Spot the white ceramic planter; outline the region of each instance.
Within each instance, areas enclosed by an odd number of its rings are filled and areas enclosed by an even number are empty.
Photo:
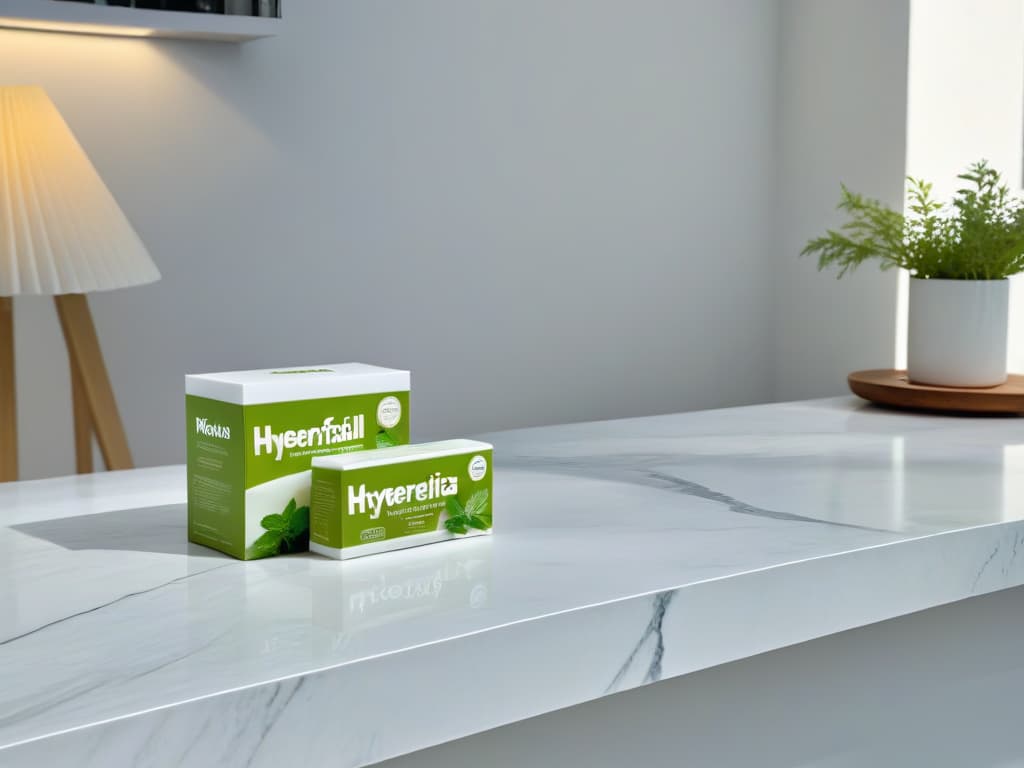
[[[912,278],[910,282],[908,340],[908,376],[913,383],[958,387],[992,387],[1007,381],[1007,345],[1009,280],[945,280]]]

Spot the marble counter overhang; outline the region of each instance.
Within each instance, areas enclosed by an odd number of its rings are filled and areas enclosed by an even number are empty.
[[[945,418],[883,411],[843,398],[497,433],[484,437],[495,444],[495,535],[339,563],[309,554],[242,563],[185,541],[184,469],[170,467],[1,485],[0,572],[0,765],[75,759],[75,763],[270,765],[283,759],[360,766],[619,691],[1024,582],[1024,422],[1017,419]]]

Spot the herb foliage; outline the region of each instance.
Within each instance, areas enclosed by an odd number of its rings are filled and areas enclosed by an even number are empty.
[[[949,205],[932,199],[932,184],[908,176],[907,215],[893,210],[879,201],[852,192],[843,184],[838,209],[849,215],[849,220],[839,228],[808,242],[800,255],[817,255],[819,269],[838,267],[838,278],[869,260],[877,260],[883,270],[898,267],[906,269],[916,278],[963,280],[999,280],[1024,271],[1024,201],[1012,195],[998,173],[982,159],[956,178],[969,183],[957,191]]]
[[[446,502],[449,516],[444,525],[448,531],[455,534],[467,534],[471,528],[481,530],[489,530],[492,526],[492,515],[490,507],[488,490],[482,489],[471,495],[464,506],[455,496],[448,497]]]
[[[298,507],[294,497],[280,514],[270,514],[261,519],[261,525],[265,531],[253,544],[251,548],[253,557],[257,558],[308,550],[309,538],[309,506]]]
[[[396,447],[401,443],[386,429],[380,429],[376,435],[376,448]]]

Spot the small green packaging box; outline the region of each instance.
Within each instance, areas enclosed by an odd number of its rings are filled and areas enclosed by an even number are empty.
[[[189,540],[245,560],[308,549],[311,463],[319,457],[408,444],[410,372],[356,363],[346,363],[302,368],[272,369],[186,376],[186,425]]]
[[[492,526],[492,445],[482,442],[461,439],[367,451],[356,455],[320,457],[313,459],[309,550],[332,558],[345,559],[458,538],[490,534]]]

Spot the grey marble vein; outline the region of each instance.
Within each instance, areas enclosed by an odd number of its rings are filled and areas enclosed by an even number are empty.
[[[301,677],[276,683],[274,692],[267,706],[269,717],[261,731],[260,735],[246,761],[246,766],[250,766],[259,754],[260,749],[267,737],[278,721],[281,714],[289,705],[296,696],[305,683],[305,678]],[[274,712],[274,705],[281,693],[286,687],[291,689],[284,696],[280,704]]]
[[[1019,534],[1013,537],[1012,550],[1010,556],[1009,561],[1004,569],[1004,574],[1008,573],[1010,568],[1015,564],[1017,560],[1018,550],[1023,540],[1024,542],[1024,534]]]
[[[204,642],[170,658],[165,660],[154,666],[128,676],[127,681],[136,680],[155,673],[181,662],[207,649],[215,646],[224,638],[230,634],[230,628],[214,634],[211,638]]]
[[[191,754],[198,749],[202,749],[204,744],[206,744],[206,736],[214,722],[208,718],[203,721],[200,729],[196,732],[179,759],[180,764],[185,765],[189,763],[188,759]],[[147,745],[158,735],[159,729],[153,728],[147,738]],[[143,754],[147,754],[146,744],[138,751]]]
[[[652,471],[647,473],[650,478],[660,481],[666,486],[680,491],[686,495],[720,503],[735,513],[778,520],[813,523],[879,532],[884,532],[883,529],[860,525],[834,521],[828,521],[797,514],[770,510],[752,505],[702,485],[666,473]]]
[[[503,459],[503,466],[512,466],[545,473],[566,474],[602,479],[615,480],[656,488],[676,491],[684,495],[718,503],[738,514],[776,520],[809,523],[877,532],[887,532],[880,528],[767,509],[745,502],[695,482],[661,471],[646,469],[646,467],[668,464],[679,458],[663,454],[629,454],[618,456],[579,456],[538,459],[522,456],[516,456]]]
[[[108,686],[110,681],[96,674],[83,677],[71,684],[57,688],[53,687],[37,692],[31,697],[27,696],[16,699],[9,699],[3,703],[3,714],[0,714],[0,730],[9,725],[14,725],[25,720],[52,710],[55,705],[91,694]]]
[[[977,571],[971,587],[971,591],[975,592],[981,580],[985,574],[988,568],[997,557],[1001,548],[1001,543],[997,543],[990,553],[978,569]]]
[[[632,667],[644,645],[653,637],[654,645],[643,680],[645,684],[661,680],[662,664],[665,648],[665,642],[662,627],[666,612],[676,593],[674,590],[654,595],[652,615],[641,636],[607,688],[606,693],[617,691],[621,683]]]
[[[175,585],[192,578],[234,565],[234,563],[226,563],[205,570],[185,575],[151,587],[127,593],[104,603],[81,610],[13,636],[0,640],[1,647],[73,620],[111,607],[130,599],[155,592],[169,586]]]
[[[124,681],[134,681],[153,674],[190,658],[218,644],[230,632],[222,631],[201,644],[191,647],[185,651],[139,672],[108,679],[95,675],[79,686],[69,689],[54,690],[52,695],[40,696],[36,703],[18,710],[13,710],[0,717],[0,727],[20,720],[33,714],[44,712],[58,705],[65,705],[104,687]]]
[[[352,759],[346,763],[351,768],[356,768],[378,762],[377,751],[378,735],[377,731],[373,731],[369,735],[358,751],[354,753]]]

